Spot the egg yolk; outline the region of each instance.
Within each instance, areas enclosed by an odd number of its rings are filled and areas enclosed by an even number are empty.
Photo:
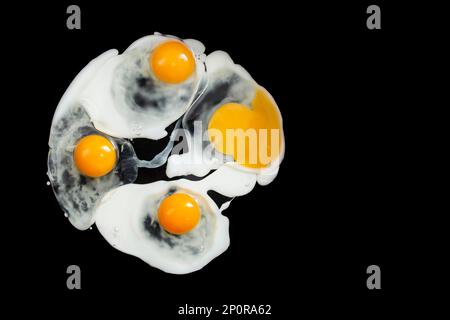
[[[105,137],[98,135],[88,135],[79,140],[78,144],[76,145],[73,156],[75,164],[78,169],[83,175],[94,178],[103,176],[109,173],[114,167],[116,163],[116,152],[112,143]]]
[[[250,106],[236,103],[228,103],[223,105],[216,110],[209,121],[208,128],[208,134],[211,142],[217,150],[224,154],[233,156],[234,160],[241,165],[251,168],[262,168],[266,167],[275,159],[279,156],[282,140],[282,126],[278,110],[272,99],[265,90],[259,87]]]
[[[149,63],[154,75],[161,81],[168,83],[175,84],[183,82],[191,76],[195,68],[195,60],[191,51],[188,47],[181,42],[173,40],[165,42],[156,47],[149,58]]]
[[[173,234],[180,235],[191,231],[198,223],[200,219],[200,208],[196,201],[190,195],[183,193],[175,193],[165,198],[161,203],[158,210],[158,220],[160,225],[167,231]]]

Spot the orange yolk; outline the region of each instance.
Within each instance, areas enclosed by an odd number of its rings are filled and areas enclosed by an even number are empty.
[[[267,166],[279,156],[282,139],[282,126],[279,114],[276,106],[267,92],[261,88],[257,88],[255,96],[250,107],[248,106],[236,103],[228,103],[223,105],[216,110],[209,121],[208,129],[209,139],[217,150],[224,154],[233,156],[234,160],[241,165],[251,168],[263,168]]]
[[[94,178],[103,176],[109,173],[115,167],[116,161],[116,152],[112,143],[105,137],[98,135],[89,135],[80,139],[74,151],[74,161],[77,168],[83,175]]]
[[[149,58],[149,64],[155,76],[161,81],[172,84],[181,83],[190,77],[194,71],[195,67],[195,60],[190,49],[180,41],[172,40],[163,43],[156,47]]]
[[[165,198],[159,206],[158,215],[159,224],[167,231],[173,234],[180,235],[191,231],[198,223],[200,219],[200,208],[196,201],[190,195],[182,193],[175,193]]]

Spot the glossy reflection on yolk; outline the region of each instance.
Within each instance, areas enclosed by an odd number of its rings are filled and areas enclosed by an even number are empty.
[[[258,88],[250,107],[236,103],[227,103],[218,108],[211,117],[208,127],[209,139],[217,150],[224,154],[233,156],[234,160],[238,163],[246,167],[253,168],[263,168],[267,166],[275,159],[279,156],[282,141],[281,122],[279,114],[276,106],[269,95],[262,88]],[[234,132],[239,129],[243,132],[254,133],[254,135],[248,134],[240,145],[238,135],[227,135],[227,131]],[[261,136],[266,137],[263,144]],[[242,145],[240,154],[238,146]],[[217,134],[223,138],[217,139]],[[252,138],[253,144],[249,143]],[[278,135],[271,135],[278,132]]]
[[[188,79],[193,74],[195,67],[195,59],[190,49],[186,45],[179,41],[174,40],[165,42],[156,47],[149,58],[149,63],[154,75],[161,81],[168,83],[175,84],[180,83]]]
[[[200,208],[196,201],[190,195],[183,193],[175,193],[165,198],[161,203],[158,210],[158,219],[159,223],[164,229],[170,233],[179,235],[191,231],[198,223],[200,219]]]
[[[116,161],[116,152],[112,143],[105,137],[98,135],[89,135],[80,139],[74,150],[74,161],[77,168],[83,175],[94,178],[103,176],[109,173],[115,167]]]

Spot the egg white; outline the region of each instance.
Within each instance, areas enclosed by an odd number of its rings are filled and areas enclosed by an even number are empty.
[[[201,52],[203,47],[199,41],[189,40],[185,44],[194,46],[193,51],[196,62],[196,68],[194,74],[183,83],[175,85],[162,83],[153,76],[147,61],[149,54],[158,44],[174,37],[156,34],[141,38],[133,43],[123,54],[110,56],[108,60],[102,65],[92,78],[89,84],[79,95],[80,102],[87,110],[96,128],[110,135],[126,138],[145,138],[156,140],[163,138],[168,134],[165,128],[182,116],[202,91],[206,84],[203,80],[205,75],[204,56]],[[143,107],[137,103],[143,101],[149,100],[151,104]]]
[[[250,75],[242,66],[235,64],[229,55],[222,51],[215,51],[207,56],[206,61],[208,86],[202,96],[197,100],[183,117],[182,124],[186,131],[185,135],[189,151],[182,154],[173,154],[169,157],[166,170],[167,176],[171,178],[178,176],[191,174],[196,176],[203,177],[211,171],[219,168],[224,165],[239,171],[248,172],[255,175],[259,185],[266,185],[272,182],[278,174],[280,164],[283,159],[285,150],[285,142],[282,127],[282,117],[278,109],[278,114],[281,125],[281,134],[282,140],[280,148],[280,155],[265,168],[249,168],[239,165],[231,158],[220,153],[209,143],[205,144],[200,137],[195,137],[194,122],[199,120],[202,124],[203,136],[207,130],[209,120],[213,113],[224,103],[238,101],[243,104],[250,104],[254,97],[256,88],[264,90],[267,96],[272,99],[273,105],[277,106],[270,94],[262,87],[258,85]],[[221,90],[222,85],[228,85],[226,96]]]
[[[169,273],[184,274],[199,270],[226,250],[230,243],[228,230],[229,226],[228,218],[222,215],[221,211],[210,197],[206,193],[207,185],[203,183],[181,179],[176,181],[159,181],[142,185],[131,184],[122,186],[108,193],[102,200],[96,211],[96,226],[105,239],[114,247],[123,252],[137,257],[154,267]],[[168,234],[157,225],[159,234],[150,233],[148,228],[149,218],[152,224],[158,224],[156,216],[159,204],[168,194],[171,190],[187,193],[194,197],[199,204],[201,211],[201,222],[191,231],[185,234],[177,236]]]

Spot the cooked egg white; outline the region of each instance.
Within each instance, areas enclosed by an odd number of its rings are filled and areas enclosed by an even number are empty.
[[[169,177],[192,174],[198,176],[203,176],[225,164],[231,165],[234,169],[255,173],[259,184],[265,185],[273,181],[277,174],[284,155],[284,138],[281,115],[275,101],[265,89],[257,84],[241,66],[234,64],[229,55],[221,51],[215,51],[206,58],[208,86],[204,93],[194,104],[184,116],[182,124],[186,132],[186,137],[189,151],[182,154],[174,154],[169,157],[166,173]],[[256,130],[257,147],[254,151],[256,161],[251,162],[249,147],[245,150],[243,158],[239,160],[238,148],[226,150],[226,130],[241,130],[245,133],[247,129]],[[219,146],[211,132],[217,132],[224,137]],[[269,132],[266,144],[262,144],[259,133]],[[274,138],[269,134],[273,131],[278,134]],[[260,154],[266,155],[264,163],[261,159]],[[209,141],[205,142],[205,135],[209,135]],[[196,136],[200,129],[200,137]]]
[[[80,94],[80,102],[86,109],[96,128],[107,134],[124,138],[146,138],[156,140],[168,135],[165,128],[184,114],[194,100],[203,91],[206,84],[203,80],[205,73],[203,46],[200,42],[193,40],[186,41],[173,37],[156,34],[138,40],[131,45],[123,54],[110,57],[97,71],[92,78],[89,84]]]
[[[219,208],[207,194],[207,190],[218,182],[206,178],[202,181],[191,181],[182,179],[174,181],[158,181],[150,184],[140,185],[131,184],[122,186],[112,191],[105,196],[96,210],[96,225],[99,231],[112,246],[121,251],[139,258],[152,266],[169,273],[182,274],[189,273],[200,269],[226,250],[229,246],[228,219],[220,213],[227,207]],[[193,229],[181,234],[173,234],[162,221],[161,212],[162,203],[171,196],[181,194],[194,199],[199,209],[200,218]],[[180,207],[174,202],[164,205],[164,210],[170,213],[170,205]],[[184,219],[182,215],[177,219]]]

